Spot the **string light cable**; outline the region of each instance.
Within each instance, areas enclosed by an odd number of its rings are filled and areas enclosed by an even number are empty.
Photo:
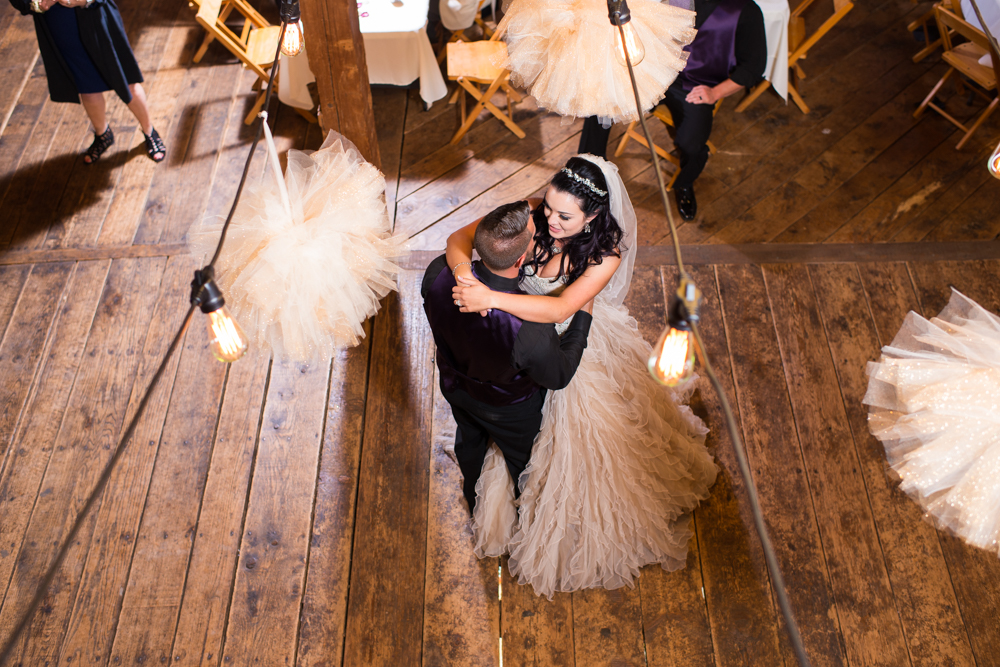
[[[698,310],[701,300],[701,293],[688,273],[684,264],[677,230],[660,167],[660,163],[642,109],[634,72],[632,54],[628,48],[631,17],[626,0],[608,0],[609,20],[616,30],[618,37],[615,43],[624,45],[624,56],[635,100],[637,113],[649,150],[674,249],[679,274],[678,289],[670,299],[668,307],[668,324],[654,349],[649,364],[651,374],[659,381],[669,384],[677,384],[692,376],[695,352],[722,406],[726,427],[729,434],[749,501],[755,529],[761,542],[769,575],[795,656],[801,667],[810,667],[810,662],[790,602],[784,580],[767,528],[741,436],[727,396],[712,366],[700,332]]]
[[[281,11],[282,24],[274,59],[271,69],[262,112],[258,115],[260,121],[231,208],[224,224],[212,260],[204,267],[196,271],[191,286],[190,304],[182,322],[147,387],[115,450],[51,562],[29,605],[21,615],[0,651],[0,665],[5,665],[48,592],[55,577],[86,518],[104,491],[116,467],[121,460],[144,413],[152,394],[188,328],[195,311],[199,309],[208,316],[212,352],[220,361],[231,362],[239,358],[247,349],[246,338],[226,308],[222,293],[214,280],[214,266],[220,255],[228,228],[233,218],[248,176],[252,160],[264,130],[272,97],[280,52],[289,18],[299,22],[298,0],[282,0]]]

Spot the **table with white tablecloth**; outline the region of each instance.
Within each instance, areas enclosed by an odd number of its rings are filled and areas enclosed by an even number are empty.
[[[357,2],[360,28],[364,42],[369,80],[372,84],[408,85],[419,78],[421,99],[428,105],[447,96],[447,85],[438,65],[426,32],[428,0],[361,0]],[[279,99],[284,103],[301,108],[311,108],[312,104],[308,94],[307,84],[315,80],[309,68],[304,51],[295,57],[281,56],[279,91]],[[308,45],[308,26],[304,26],[304,37]]]
[[[787,100],[788,88],[788,27],[790,15],[790,10],[787,0],[755,0],[762,11],[764,22],[768,56],[764,76],[770,83],[773,88],[783,99]]]
[[[977,0],[977,4],[985,22],[989,30],[996,39],[1000,40],[1000,0]],[[976,28],[982,30],[982,26],[975,11],[970,0],[961,0],[961,8],[965,20]],[[979,64],[986,66],[992,66],[989,53],[980,59]]]

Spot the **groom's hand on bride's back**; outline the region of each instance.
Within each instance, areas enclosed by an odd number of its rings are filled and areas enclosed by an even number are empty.
[[[594,299],[592,298],[588,303],[583,306],[582,310],[587,313],[592,315],[593,307],[594,303]]]

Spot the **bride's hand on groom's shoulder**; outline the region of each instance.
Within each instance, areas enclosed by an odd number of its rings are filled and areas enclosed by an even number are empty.
[[[467,278],[457,274],[456,279],[458,284],[453,289],[453,299],[462,312],[476,312],[485,317],[494,306],[492,302],[493,292],[475,278]]]

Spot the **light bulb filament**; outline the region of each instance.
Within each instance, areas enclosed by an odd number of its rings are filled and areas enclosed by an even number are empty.
[[[1000,179],[1000,146],[999,144],[991,156],[988,163],[988,170],[993,177]]]
[[[213,353],[220,361],[231,362],[240,358],[245,352],[248,346],[248,342],[236,322],[225,308],[221,308],[208,314],[211,337],[211,346]]]
[[[288,57],[293,57],[297,55],[301,52],[303,45],[302,25],[300,21],[295,23],[290,23],[286,26],[281,48],[281,52]]]
[[[620,31],[618,26],[613,26],[615,37],[615,48],[616,58],[622,66],[626,65],[626,52],[633,67],[637,66],[643,59],[645,55],[644,47],[641,41],[630,22],[623,25]],[[621,34],[624,33],[624,42]]]
[[[654,378],[658,381],[669,386],[675,386],[684,382],[693,375],[694,360],[691,333],[668,326],[667,330],[662,335],[649,360],[649,369]]]

